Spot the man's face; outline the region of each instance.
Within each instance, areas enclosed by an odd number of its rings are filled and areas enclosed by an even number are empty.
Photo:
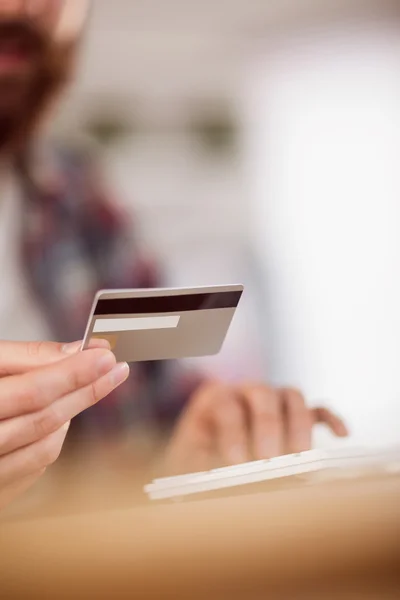
[[[53,95],[70,74],[72,51],[81,32],[88,6],[88,0],[0,0],[0,145],[1,141],[1,120],[5,129],[8,120],[18,122],[24,119],[30,121],[33,115],[44,109]]]

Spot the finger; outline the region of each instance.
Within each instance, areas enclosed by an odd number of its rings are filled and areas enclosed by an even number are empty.
[[[7,506],[17,498],[22,495],[37,482],[40,477],[45,473],[45,469],[40,470],[40,471],[13,483],[13,484],[7,486],[0,490],[0,510],[4,509]]]
[[[284,410],[286,426],[286,449],[288,453],[298,453],[309,450],[312,444],[312,430],[313,420],[310,411],[306,405],[305,399],[299,391],[292,389],[283,389],[281,392]]]
[[[108,395],[119,385],[125,381],[129,373],[129,366],[125,363],[117,365],[106,375],[73,393],[69,394],[54,402],[43,410],[3,421],[0,425],[0,456],[6,455],[46,437],[57,430],[70,421],[76,416]]]
[[[207,432],[198,427],[192,421],[186,420],[178,429],[174,431],[172,437],[163,453],[160,467],[161,471],[160,476],[165,476],[167,477],[181,475],[188,473],[199,472],[210,470],[215,454],[214,450]]]
[[[240,464],[251,460],[251,456],[249,452],[249,433],[248,422],[246,412],[240,398],[233,389],[221,385],[215,392],[215,399],[212,409],[212,419],[215,430],[217,451],[224,464],[231,465]]]
[[[92,337],[89,341],[87,349],[94,349],[99,348],[111,350],[110,342],[105,339],[98,338]],[[82,347],[82,341],[77,341],[79,342],[74,342],[70,344],[65,344],[62,349],[64,353],[69,354],[74,354],[80,351]]]
[[[96,349],[77,354],[57,363],[31,371],[25,374],[6,378],[0,381],[0,419],[6,419],[38,411],[48,406],[56,400],[88,385],[110,371],[116,364],[115,356],[108,350]]]
[[[23,343],[18,342],[0,341],[0,377],[21,374],[33,369],[63,360],[69,355],[77,353],[81,347],[82,342],[75,342],[71,344],[62,344],[51,342],[29,342]],[[109,349],[109,343],[104,340],[92,340],[89,348],[100,348]]]
[[[279,394],[274,390],[266,386],[254,385],[248,385],[241,388],[242,398],[248,410],[250,417],[251,443],[252,451],[256,460],[265,459],[280,455],[282,452],[284,436],[284,432]]]
[[[162,465],[162,469],[165,476],[179,475],[185,473],[205,471],[211,468],[216,457],[215,436],[215,426],[211,418],[213,405],[216,399],[216,393],[221,384],[215,382],[207,382],[199,387],[191,396],[174,429],[164,454]]]
[[[346,425],[343,420],[327,408],[317,407],[312,410],[312,417],[315,424],[321,423],[326,425],[330,428],[333,433],[339,437],[346,437],[349,435],[349,431]]]
[[[25,478],[31,477],[47,468],[57,460],[61,452],[66,437],[68,426],[64,426],[49,436],[33,444],[18,450],[4,457],[0,458],[0,489],[18,482]]]

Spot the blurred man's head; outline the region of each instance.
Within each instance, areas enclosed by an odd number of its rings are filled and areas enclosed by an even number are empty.
[[[75,51],[86,16],[89,0],[0,0],[0,151],[17,143],[25,142],[36,126],[50,104],[69,79],[72,69]]]

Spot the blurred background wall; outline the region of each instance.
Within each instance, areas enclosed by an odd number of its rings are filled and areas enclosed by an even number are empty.
[[[383,0],[96,0],[79,78],[57,122],[56,134],[72,140],[97,141],[110,182],[118,196],[140,221],[143,237],[163,260],[168,284],[181,285],[244,282],[246,297],[220,357],[202,363],[211,372],[231,379],[261,377],[280,384],[293,384],[303,389],[311,401],[327,400],[348,419],[356,440],[372,442],[399,441],[400,407],[399,354],[400,324],[399,158],[400,143],[400,41],[398,1]],[[331,441],[320,436],[320,445]]]

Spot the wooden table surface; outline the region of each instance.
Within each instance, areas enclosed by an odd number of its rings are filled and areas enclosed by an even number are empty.
[[[314,599],[400,598],[400,476],[388,475],[367,479],[315,484],[254,495],[208,501],[130,509],[123,508],[78,515],[2,523],[0,538],[0,597],[6,599],[22,598],[59,599],[169,598],[190,600],[236,598],[250,600],[262,598]]]

